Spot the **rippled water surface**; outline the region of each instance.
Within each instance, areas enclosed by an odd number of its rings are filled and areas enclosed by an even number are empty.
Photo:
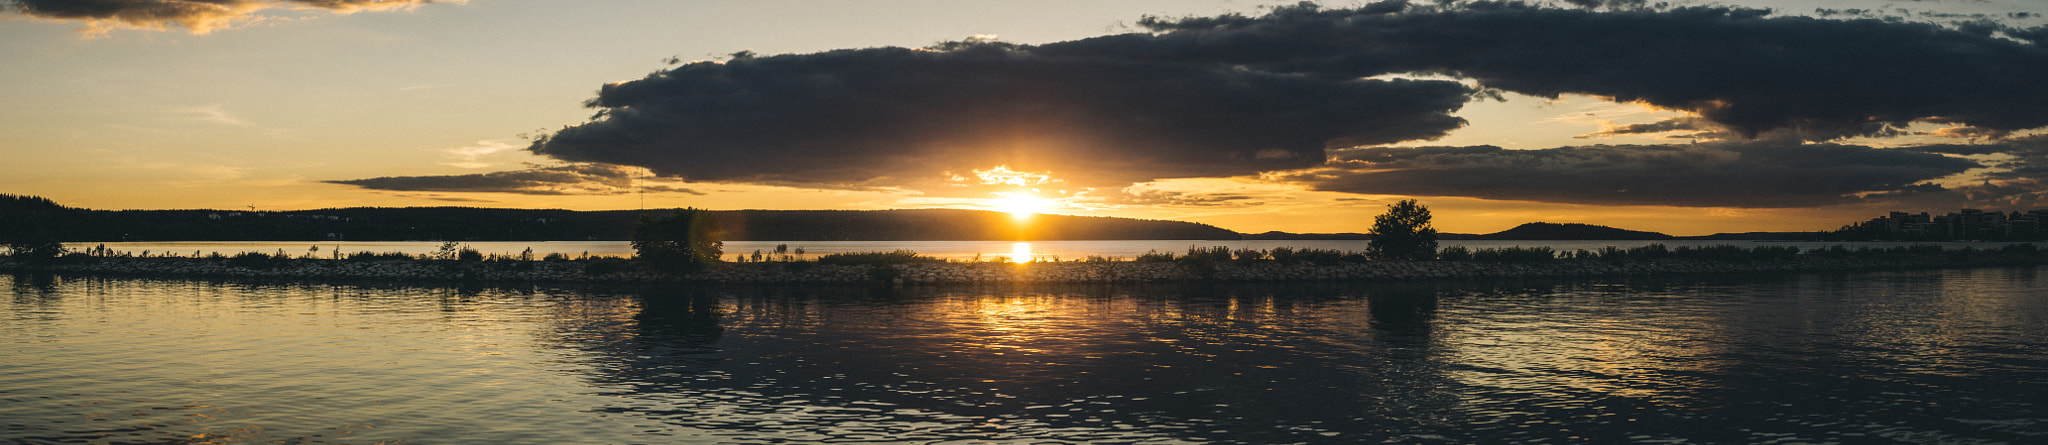
[[[2048,443],[2048,287],[2035,268],[1816,275],[1752,275],[1680,279],[1471,283],[851,288],[808,287],[474,288],[0,276],[0,442],[493,443],[904,442],[1364,442],[1947,443]]]

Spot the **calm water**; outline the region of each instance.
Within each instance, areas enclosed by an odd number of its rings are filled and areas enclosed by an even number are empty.
[[[1365,251],[1367,241],[1261,240],[1233,241],[1171,240],[1132,240],[1124,241],[1044,241],[1022,242],[992,241],[734,241],[724,244],[727,261],[758,251],[770,257],[778,245],[786,245],[790,250],[804,249],[806,259],[833,253],[858,252],[883,252],[905,249],[924,255],[954,260],[992,260],[1015,261],[1050,260],[1081,260],[1091,256],[1130,259],[1149,252],[1184,253],[1191,247],[1222,247],[1268,250],[1277,247],[1329,249],[1343,251]],[[200,241],[190,242],[71,243],[66,246],[77,251],[104,245],[111,251],[140,255],[171,255],[186,256],[254,252],[331,258],[337,250],[342,254],[361,252],[396,252],[417,255],[434,253],[442,242],[418,241],[378,242],[230,242]],[[1561,251],[1581,249],[1594,250],[1609,246],[1627,248],[1660,243],[1671,247],[1729,245],[1745,246],[1792,246],[1807,250],[1832,246],[1887,248],[1932,243],[1951,249],[1966,247],[1995,248],[2016,243],[1986,242],[1903,243],[1899,242],[1764,242],[1742,241],[1442,241],[1442,247],[1463,246],[1471,249],[1546,246]],[[516,256],[530,248],[538,259],[554,252],[570,256],[631,256],[634,251],[625,241],[518,241],[514,242],[468,242],[463,244],[485,254]]]
[[[1761,443],[2043,443],[2048,436],[2048,267],[1646,280],[1403,284],[1092,286],[1088,287],[516,289],[248,283],[0,275],[0,442],[491,443],[665,443],[817,441],[1008,442],[1061,441],[1396,443],[1538,442]]]

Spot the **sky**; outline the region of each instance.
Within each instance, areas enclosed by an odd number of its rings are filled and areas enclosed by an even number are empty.
[[[1439,231],[1485,234],[1533,221],[1589,223],[1683,235],[1830,229],[1893,211],[2048,210],[2048,4],[2029,0],[1687,2],[1577,0],[1546,2],[938,1],[116,0],[0,0],[0,178],[0,193],[43,196],[69,206],[100,209],[309,209],[363,206],[463,206],[597,210],[646,208],[773,209],[965,208],[1194,221],[1243,232],[1361,232],[1392,202],[1414,198],[1432,209]]]

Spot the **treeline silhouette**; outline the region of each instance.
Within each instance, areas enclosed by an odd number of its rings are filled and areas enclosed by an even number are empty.
[[[857,240],[892,241],[927,240],[1237,240],[1243,236],[1237,232],[1192,222],[1040,214],[1021,218],[1002,212],[942,209],[863,211],[815,210],[771,211],[767,210],[720,211],[715,214],[731,240],[777,240],[800,241]]]
[[[287,211],[192,210],[97,210],[70,208],[35,196],[0,195],[0,236],[38,236],[72,242],[151,241],[405,241],[438,240],[475,241],[629,240],[641,215],[667,215],[675,209],[592,211],[509,209],[464,207],[350,208]],[[744,210],[715,212],[727,240],[822,241],[1010,240],[1241,239],[1237,232],[1192,222],[1036,214],[1020,220],[1007,213],[973,210],[925,209],[921,210]]]

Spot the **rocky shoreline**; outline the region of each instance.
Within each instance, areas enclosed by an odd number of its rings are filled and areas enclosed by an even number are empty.
[[[1258,282],[1319,281],[1383,281],[1510,278],[1559,278],[1741,273],[1822,272],[2015,266],[2048,264],[2048,257],[2033,255],[1932,255],[1828,256],[1810,255],[1768,260],[1725,260],[1685,258],[1613,261],[1580,258],[1522,262],[1453,261],[1390,261],[1318,263],[1282,263],[1273,261],[1208,263],[1105,261],[1009,263],[993,262],[923,262],[900,264],[827,265],[810,262],[725,263],[702,271],[678,275],[642,271],[616,261],[606,264],[583,261],[478,261],[404,260],[358,261],[307,259],[274,260],[253,264],[220,259],[190,258],[84,258],[35,268],[0,257],[0,271],[36,271],[66,274],[198,278],[570,283],[711,283],[756,284],[880,283],[905,284],[992,283],[1142,283],[1205,281]]]

